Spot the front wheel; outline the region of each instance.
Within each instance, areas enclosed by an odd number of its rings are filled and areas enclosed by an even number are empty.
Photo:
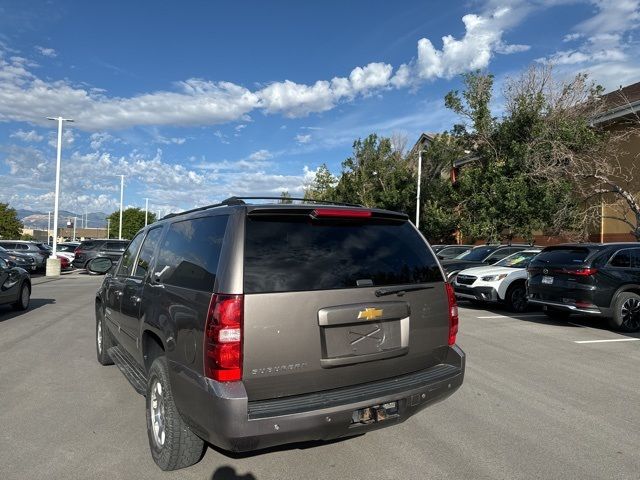
[[[506,293],[505,300],[508,307],[512,312],[519,313],[526,311],[528,303],[526,295],[526,289],[524,284],[520,283],[516,283],[509,287]]]
[[[613,316],[609,322],[612,328],[625,332],[635,332],[640,330],[640,295],[632,292],[623,292],[619,294],[614,303],[614,309]]]
[[[20,294],[17,302],[13,304],[13,308],[19,311],[23,311],[28,309],[30,302],[31,289],[27,283],[23,283],[20,290]]]
[[[96,349],[98,362],[102,365],[113,365],[113,361],[109,355],[108,351],[114,344],[113,340],[110,333],[106,327],[104,320],[104,315],[101,308],[96,308]]]
[[[204,441],[193,433],[181,417],[174,403],[168,373],[167,363],[165,357],[159,357],[153,361],[149,372],[146,395],[146,412],[148,437],[152,456],[155,462],[162,470],[167,471],[188,467],[196,463],[202,458],[204,451]]]

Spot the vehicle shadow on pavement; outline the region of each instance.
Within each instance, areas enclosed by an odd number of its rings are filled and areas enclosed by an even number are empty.
[[[546,317],[541,309],[533,307],[529,307],[526,311],[520,314],[512,312],[505,308],[473,305],[471,302],[458,303],[462,307],[480,312],[488,312],[494,315],[503,315],[519,321],[552,326],[554,325],[578,330],[582,328],[588,328],[595,329],[631,338],[640,338],[640,332],[622,332],[611,328],[606,319],[587,315],[572,314],[567,321],[555,320],[549,317]],[[531,316],[531,314],[535,314],[540,316]]]
[[[219,467],[212,475],[211,480],[257,480],[257,478],[250,472],[244,475],[238,475],[233,467],[228,466]]]
[[[4,305],[0,306],[0,323],[5,321],[30,312],[44,306],[56,303],[56,299],[45,299],[40,298],[36,299],[31,299],[29,307],[26,311],[16,311],[12,309],[10,305]]]
[[[328,440],[316,440],[279,445],[258,450],[243,452],[233,452],[225,450],[211,444],[207,444],[209,448],[222,455],[228,458],[235,459],[242,459],[254,457],[277,452],[293,450],[297,449],[300,450],[315,448],[321,445],[329,445],[346,441],[364,435],[363,433],[358,435],[353,435],[345,437]],[[239,478],[245,478],[243,477],[236,477]]]

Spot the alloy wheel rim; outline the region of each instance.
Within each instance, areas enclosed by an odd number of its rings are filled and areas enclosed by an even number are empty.
[[[165,441],[165,431],[164,408],[164,400],[161,382],[155,380],[151,392],[150,404],[152,429],[154,440],[157,446],[162,447]]]
[[[514,307],[517,311],[524,310],[526,304],[526,300],[525,293],[523,289],[517,288],[519,289],[515,289],[512,295],[512,303]]]
[[[638,329],[640,326],[640,300],[633,298],[629,298],[622,304],[621,311],[622,325],[629,329]]]

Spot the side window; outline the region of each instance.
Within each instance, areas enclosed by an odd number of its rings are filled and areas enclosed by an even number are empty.
[[[118,276],[130,276],[133,271],[133,266],[135,258],[143,238],[143,234],[138,234],[131,242],[126,250],[123,255],[119,265],[118,270],[116,274]]]
[[[485,263],[492,264],[508,256],[510,252],[510,249],[506,248],[502,248],[504,249],[499,249],[492,254],[491,254],[489,258],[486,259]]]
[[[145,277],[153,260],[153,256],[161,236],[162,228],[159,228],[155,228],[149,231],[142,245],[136,265],[134,276],[139,277]]]
[[[107,242],[105,246],[103,247],[105,250],[124,251],[127,246],[126,243],[120,242]]]
[[[16,249],[21,250],[29,250],[29,245],[27,244],[16,244]]]
[[[227,223],[228,216],[220,215],[176,222],[170,226],[160,249],[155,270],[156,279],[162,283],[195,290],[213,292],[215,278]]]
[[[640,269],[640,249],[635,249],[631,250],[631,268],[638,269]]]
[[[616,267],[629,268],[631,265],[631,252],[630,248],[625,250],[622,250],[615,254],[615,255],[611,260],[610,264],[612,267]]]

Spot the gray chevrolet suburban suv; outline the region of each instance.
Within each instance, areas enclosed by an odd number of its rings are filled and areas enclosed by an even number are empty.
[[[222,203],[169,216],[139,231],[117,263],[102,256],[91,261],[87,268],[95,273],[108,273],[95,298],[97,358],[102,365],[116,364],[138,392],[146,396],[147,431],[153,460],[165,471],[195,464],[204,454],[206,442],[231,451],[250,451],[286,443],[352,436],[402,422],[429,405],[448,397],[463,384],[466,356],[456,344],[458,316],[454,293],[431,249],[404,213],[335,204],[251,204],[234,196]]]

